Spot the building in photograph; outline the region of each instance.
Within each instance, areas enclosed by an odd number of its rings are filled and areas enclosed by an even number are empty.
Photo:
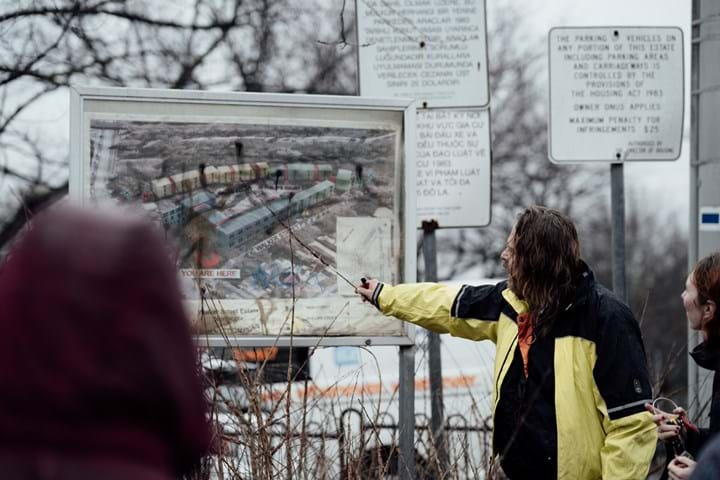
[[[300,184],[312,182],[314,180],[315,172],[314,166],[312,164],[300,163],[290,163],[286,165],[286,177],[290,183],[296,184]]]
[[[334,172],[333,167],[329,164],[317,164],[316,167],[317,176],[317,180],[328,180],[332,176]]]
[[[335,185],[331,182],[326,180],[311,187],[295,194],[292,199],[291,204],[291,212],[294,214],[300,213],[304,210],[313,206],[332,196],[335,190]]]
[[[157,203],[157,211],[163,223],[167,225],[183,225],[185,218],[182,205],[181,205],[169,200],[159,200]]]
[[[187,211],[201,205],[206,205],[210,208],[214,207],[216,203],[214,195],[204,190],[198,190],[180,201],[180,203]]]
[[[339,169],[337,173],[335,188],[340,192],[344,192],[349,190],[352,185],[353,175],[352,171],[345,169]]]
[[[228,185],[240,182],[244,182],[263,179],[267,177],[269,172],[269,165],[265,162],[257,162],[257,163],[226,165],[214,167],[213,174],[211,178],[211,183]]]
[[[266,162],[259,162],[251,164],[251,166],[255,174],[255,178],[259,180],[263,179],[268,177],[270,170],[269,164]]]
[[[206,166],[203,171],[207,184],[212,184],[219,183],[219,177],[217,171],[217,167],[210,165],[212,166]]]
[[[169,177],[176,187],[176,193],[189,193],[200,187],[200,175],[198,170],[192,170],[190,171],[182,172]]]
[[[163,198],[171,195],[175,193],[175,187],[174,183],[171,179],[167,177],[163,177],[163,178],[152,180],[151,185],[152,185],[151,189],[154,194],[157,198]]]
[[[296,193],[291,200],[287,197],[278,199],[231,217],[216,210],[206,212],[201,215],[214,227],[217,234],[216,240],[219,245],[226,248],[235,247],[249,240],[257,235],[262,235],[268,230],[272,228],[279,222],[287,219],[289,207],[291,215],[299,214],[304,210],[313,206],[331,197],[334,192],[334,184],[329,181],[324,181],[312,187]]]
[[[213,183],[228,184],[235,183],[238,177],[237,170],[236,172],[235,166],[229,165],[224,165],[216,167],[216,177]]]
[[[200,187],[200,175],[198,170],[191,170],[193,171],[184,172],[154,180],[152,180],[151,185],[152,192],[159,198],[164,198],[179,193],[188,193]]]
[[[270,170],[268,163],[264,162],[258,162],[249,164],[214,166],[206,166],[203,171],[206,184],[215,185],[232,185],[267,178]],[[198,169],[162,178],[151,181],[151,190],[156,198],[163,198],[180,193],[189,193],[203,186]]]
[[[283,165],[284,172],[287,182],[300,185],[327,180],[333,175],[333,167],[329,164],[319,164],[294,162]]]
[[[241,164],[237,165],[232,166],[237,173],[237,177],[238,181],[246,182],[251,181],[256,179],[256,175],[255,170],[251,164]]]
[[[282,198],[271,202],[268,204],[256,207],[237,216],[224,218],[220,215],[210,215],[206,217],[210,222],[215,224],[218,244],[223,247],[230,248],[240,245],[254,236],[266,231],[271,228],[277,223],[278,219],[286,218],[288,206],[288,198]]]

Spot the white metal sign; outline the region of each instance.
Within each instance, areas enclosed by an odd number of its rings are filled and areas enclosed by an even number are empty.
[[[684,86],[683,37],[682,30],[676,27],[568,27],[551,29],[549,35],[550,83],[550,122],[549,157],[554,162],[574,162],[595,161],[618,162],[637,160],[675,160],[680,156],[684,110]]]
[[[417,99],[423,107],[482,107],[489,103],[485,0],[357,0],[357,15],[359,56],[359,75],[360,91],[363,96],[398,97]]]
[[[436,220],[441,228],[454,228],[487,226],[490,222],[491,188],[490,128],[490,114],[488,110],[418,110],[416,156],[417,198],[418,226],[425,220]]]

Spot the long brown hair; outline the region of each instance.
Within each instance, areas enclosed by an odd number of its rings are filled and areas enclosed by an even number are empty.
[[[697,301],[700,306],[705,304],[711,299],[716,305],[715,315],[708,323],[705,329],[709,337],[716,341],[720,340],[720,322],[719,318],[720,312],[720,253],[716,252],[700,259],[695,266],[693,270],[693,281],[698,292]]]
[[[574,280],[578,272],[580,263],[579,243],[576,229],[572,221],[558,211],[540,206],[531,206],[520,215],[513,230],[513,258],[509,270],[509,285],[513,291],[528,303],[535,331],[540,337],[548,333],[561,310],[571,300],[574,289]]]

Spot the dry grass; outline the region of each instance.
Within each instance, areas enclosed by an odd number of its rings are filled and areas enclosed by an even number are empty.
[[[266,361],[257,365],[214,358],[207,352],[204,364],[208,379],[207,395],[212,407],[211,417],[215,432],[213,452],[192,479],[337,479],[396,478],[405,463],[398,453],[397,389],[369,392],[359,379],[339,378],[331,385],[317,385],[310,381],[295,381],[299,372],[288,369],[285,383],[263,383],[264,372],[271,367]],[[490,411],[482,406],[489,401],[487,397],[482,398],[468,385],[461,393],[467,412],[449,416],[446,420],[446,444],[437,449],[430,431],[430,419],[422,414],[416,416],[415,433],[417,478],[436,479],[488,479],[489,461],[484,452],[490,452],[490,428],[488,418],[480,413]],[[217,381],[218,365],[223,367],[232,381]],[[209,317],[217,310],[214,302],[208,301],[204,310]],[[437,451],[443,451],[448,460],[442,469]],[[382,378],[379,362],[375,359],[378,377]],[[316,352],[311,347],[309,358]]]

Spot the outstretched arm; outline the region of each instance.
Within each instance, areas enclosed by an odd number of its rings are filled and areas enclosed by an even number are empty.
[[[500,312],[502,284],[476,287],[468,286],[451,286],[435,283],[403,284],[392,286],[371,279],[357,286],[357,292],[367,301],[373,304],[383,313],[428,329],[437,333],[449,333],[454,336],[476,340],[488,339],[496,341],[498,320]]]

